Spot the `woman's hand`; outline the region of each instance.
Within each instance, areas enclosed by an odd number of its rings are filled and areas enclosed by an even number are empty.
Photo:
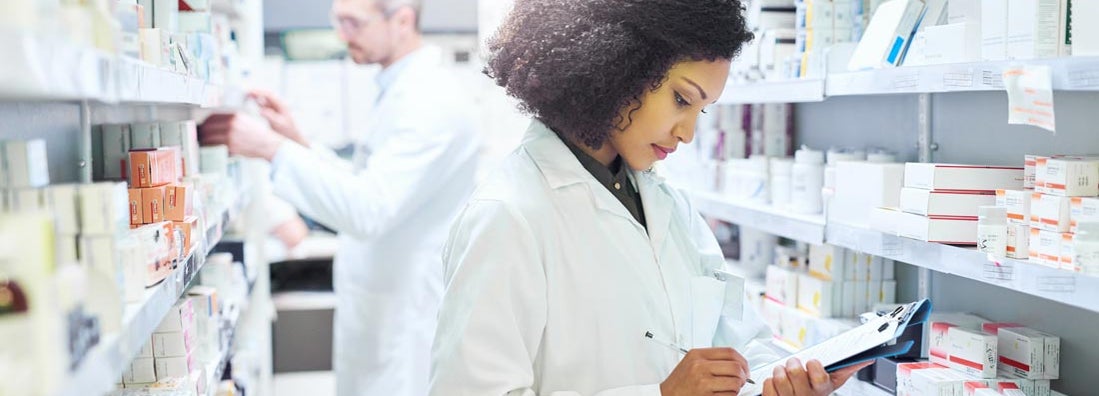
[[[763,382],[763,396],[827,396],[843,385],[850,377],[860,370],[872,364],[874,362],[867,362],[854,366],[845,368],[829,374],[825,370],[821,363],[816,360],[811,360],[804,367],[796,358],[788,360],[785,367],[776,367],[773,372],[772,377]]]
[[[690,350],[669,376],[660,386],[662,396],[726,395],[731,396],[737,395],[747,379],[750,372],[747,360],[736,351],[730,348],[701,348]]]

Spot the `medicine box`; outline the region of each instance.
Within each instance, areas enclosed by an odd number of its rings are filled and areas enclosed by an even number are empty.
[[[1025,155],[1024,162],[1024,188],[1029,189],[1034,189],[1036,181],[1036,170],[1037,158],[1040,156],[1034,155]]]
[[[125,234],[129,228],[129,213],[128,202],[129,195],[125,183],[103,182],[101,183],[83,184],[78,187],[80,210],[80,217],[81,233],[85,235],[108,236],[120,236]]]
[[[1031,210],[1030,224],[1032,228],[1049,231],[1058,232],[1068,232],[1071,227],[1070,217],[1071,211],[1071,198],[1047,194],[1036,193],[1032,193],[1031,198]]]
[[[147,384],[156,382],[157,379],[155,371],[154,360],[152,357],[138,357],[133,360],[126,371],[123,374],[123,382],[126,384]]]
[[[1092,222],[1099,221],[1099,199],[1095,198],[1090,198],[1074,197],[1070,199],[1070,232],[1076,232],[1077,224],[1085,221]]]
[[[929,190],[986,191],[993,191],[999,189],[1022,189],[1023,183],[1023,168],[972,165],[939,164],[929,163],[906,163],[905,168],[905,187]]]
[[[926,216],[933,216],[976,217],[979,206],[995,205],[997,196],[992,192],[980,191],[937,191],[905,187],[901,192],[900,209],[904,212]]]
[[[174,378],[187,378],[196,367],[193,356],[185,356],[183,357],[168,357],[155,359],[155,370],[158,381]]]
[[[61,235],[77,235],[80,231],[78,209],[78,186],[74,184],[61,184],[57,185],[51,185],[44,189],[43,198],[49,211],[54,214],[56,221],[56,232]]]
[[[958,327],[948,329],[948,336],[950,340],[949,357],[950,367],[958,371],[981,378],[995,378],[997,373],[997,336],[984,333],[980,331],[966,329]]]
[[[163,333],[154,333],[152,336],[153,349],[155,358],[178,357],[187,357],[195,350],[195,338],[193,330],[184,330],[186,331]]]
[[[847,272],[847,255],[852,253],[841,247],[826,244],[824,245],[811,245],[809,255],[809,273],[817,278],[827,280],[841,280]]]
[[[999,61],[1007,59],[1008,10],[1008,4],[1009,0],[981,0],[982,59],[986,61]]]
[[[904,184],[904,164],[842,161],[836,164],[835,196],[831,199],[828,214],[828,220],[858,226],[868,226],[871,222],[871,214],[877,207],[898,207],[900,203],[900,192]]]
[[[977,232],[977,218],[941,217],[930,217],[907,213],[902,213],[899,217],[898,232],[899,236],[930,242],[959,245],[975,245]]]
[[[995,206],[1005,207],[1009,224],[1023,224],[1030,225],[1030,220],[1031,200],[1033,192],[1026,190],[1007,190],[1001,189],[996,191],[996,199]]]
[[[178,181],[179,177],[178,170],[179,164],[178,149],[166,148],[148,150],[135,150],[130,152],[130,185],[134,188],[143,188],[161,186]]]
[[[100,126],[100,142],[98,164],[94,167],[101,170],[100,180],[127,180],[129,152],[131,147],[130,134],[130,128],[128,124],[108,124]]]
[[[1025,327],[1014,327],[1012,328],[1003,328],[997,333],[998,341],[999,370],[1001,375],[1012,378],[1033,379],[1056,379],[1047,377],[1046,346],[1046,334],[1041,334]],[[1058,354],[1053,360],[1059,360],[1059,340],[1057,338],[1055,350]],[[1054,377],[1057,373],[1051,373]]]
[[[798,292],[797,306],[798,310],[814,317],[832,317],[837,314],[835,310],[837,300],[842,293],[842,283],[838,283],[826,280],[818,279],[808,274],[798,274]]]
[[[1082,157],[1064,157],[1062,158],[1050,158],[1046,160],[1044,172],[1037,174],[1038,182],[1044,185],[1044,193],[1061,196],[1078,197],[1099,195],[1099,159]],[[1035,0],[1019,0],[1023,1],[1037,1]]]
[[[165,213],[166,187],[141,188],[142,200],[142,220],[148,224],[166,221]]]
[[[1030,254],[1029,244],[1030,238],[1030,232],[1031,228],[1027,225],[1023,224],[1008,224],[1007,229],[1007,245],[1006,254],[1008,258],[1023,259],[1028,259]]]
[[[42,139],[35,139],[31,140],[14,140],[0,141],[0,183],[0,188],[41,188],[49,184],[49,177],[46,142]]]
[[[160,333],[179,332],[192,329],[194,325],[194,309],[191,300],[184,299],[180,301],[170,309],[168,313],[154,332]]]
[[[155,149],[161,146],[160,131],[160,124],[156,123],[134,123],[130,125],[130,150],[151,149]]]
[[[1017,60],[1057,58],[1059,49],[1058,41],[1060,31],[1065,30],[1064,22],[1060,20],[1060,0],[1008,0],[1008,21],[1007,46],[1007,58]]]

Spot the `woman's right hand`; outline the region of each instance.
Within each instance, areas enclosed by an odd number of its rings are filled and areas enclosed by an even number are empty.
[[[750,372],[747,360],[735,350],[730,348],[702,348],[689,351],[663,383],[660,384],[661,396],[725,395],[734,396],[738,394],[748,378]]]
[[[307,147],[309,146],[307,142],[299,131],[287,105],[274,93],[262,90],[252,90],[247,96],[254,100],[260,108],[261,115],[266,119],[272,130],[287,138]]]

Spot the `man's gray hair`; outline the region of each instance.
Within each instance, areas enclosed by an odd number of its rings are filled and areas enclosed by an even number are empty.
[[[375,4],[384,12],[388,14],[394,12],[398,9],[405,6],[410,7],[414,10],[418,17],[422,8],[422,0],[374,0]]]

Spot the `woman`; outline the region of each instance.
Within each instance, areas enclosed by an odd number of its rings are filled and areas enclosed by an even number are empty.
[[[723,92],[732,58],[753,35],[747,32],[738,0],[519,0],[491,42],[487,72],[534,117],[520,148],[480,187],[454,226],[444,255],[447,286],[433,349],[432,395],[736,395],[748,380],[749,367],[776,359],[760,342],[770,336],[750,307],[745,318],[742,289],[714,277],[724,262],[713,235],[683,195],[673,190],[650,167],[693,139],[696,117]],[[765,395],[826,395],[853,374],[852,369],[829,376],[816,361],[805,367],[795,360],[762,384]]]

